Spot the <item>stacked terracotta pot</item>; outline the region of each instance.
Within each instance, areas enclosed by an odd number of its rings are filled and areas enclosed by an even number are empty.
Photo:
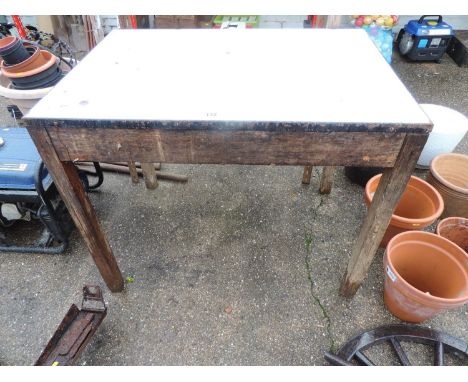
[[[3,75],[11,81],[13,88],[20,90],[25,90],[45,88],[55,85],[62,77],[62,72],[59,66],[59,59],[54,55],[47,51],[26,43],[24,44],[17,38],[13,36],[0,39],[0,56],[2,59],[0,62],[0,69]]]
[[[428,177],[428,182],[412,176],[395,210],[380,246],[386,249],[384,260],[385,272],[384,300],[389,311],[401,320],[418,323],[446,310],[460,307],[468,302],[468,220],[466,216],[468,205],[468,156],[457,154],[444,154],[434,158],[431,164],[431,172]],[[368,181],[365,191],[366,202],[369,206],[382,175],[377,175]],[[442,220],[437,227],[437,234],[420,231],[431,225],[443,214],[448,215],[457,215],[466,217],[452,217]]]
[[[430,171],[427,178],[428,182],[435,187],[442,196],[445,203],[445,208],[442,216],[456,216],[468,218],[468,155],[451,153],[449,154],[442,154],[435,157],[430,164]]]

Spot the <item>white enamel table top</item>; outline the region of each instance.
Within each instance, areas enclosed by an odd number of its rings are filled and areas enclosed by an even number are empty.
[[[148,30],[114,30],[95,48],[47,95],[28,114],[26,119],[119,120],[133,121],[162,120],[205,121],[247,121],[382,124],[430,124],[429,119],[362,29],[325,29],[165,30]]]

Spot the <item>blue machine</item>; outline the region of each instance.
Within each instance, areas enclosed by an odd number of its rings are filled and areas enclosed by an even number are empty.
[[[400,54],[412,61],[439,61],[445,52],[452,37],[454,35],[453,28],[442,20],[442,16],[424,15],[418,20],[411,20],[400,31],[396,40]]]
[[[62,253],[68,245],[68,236],[74,227],[67,210],[56,189],[52,179],[44,165],[40,156],[26,129],[13,127],[15,128],[0,128],[0,228],[4,228],[0,233],[0,251],[7,252],[36,253]],[[41,237],[33,244],[25,244],[23,239],[19,245],[7,244],[6,231],[18,221],[40,221],[44,227]],[[94,163],[96,171],[94,175],[98,177],[96,184],[90,186],[86,174],[78,172],[86,190],[99,187],[103,181],[103,175],[98,163]]]
[[[0,128],[0,190],[36,190],[35,177],[42,160],[26,129],[22,128]],[[50,187],[52,180],[46,169],[44,171],[42,180],[45,191]]]

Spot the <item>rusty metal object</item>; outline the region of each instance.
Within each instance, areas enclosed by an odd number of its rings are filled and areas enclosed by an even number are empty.
[[[444,356],[449,353],[463,360],[468,364],[468,344],[462,340],[436,330],[416,325],[397,324],[383,326],[360,334],[352,339],[340,348],[337,354],[325,353],[324,358],[331,364],[337,366],[364,365],[370,366],[375,364],[368,357],[363,354],[363,351],[381,342],[388,342],[392,347],[401,365],[407,366],[411,366],[408,356],[400,345],[400,342],[411,342],[420,343],[434,348],[434,365],[439,366],[444,365]]]
[[[101,163],[105,163],[112,164],[122,166],[128,166],[128,162],[103,162]],[[161,163],[153,163],[154,165],[155,170],[160,170],[161,168]],[[141,169],[141,163],[139,162],[133,162],[135,165],[137,169]]]
[[[101,162],[100,166],[103,171],[106,171],[119,173],[130,174],[130,170],[129,169],[128,164],[123,165]],[[187,176],[170,173],[166,172],[156,171],[156,175],[158,179],[175,181],[178,182],[187,182],[188,178]],[[78,163],[78,168],[83,171],[87,174],[89,174],[88,169],[91,164],[83,162]],[[136,164],[136,170],[138,175],[141,176],[143,175],[141,167]]]
[[[70,308],[56,331],[39,358],[36,362],[34,366],[67,366],[74,365],[107,314],[107,309],[103,299],[101,289],[97,286],[85,286],[83,289],[83,297],[81,311],[74,303]]]

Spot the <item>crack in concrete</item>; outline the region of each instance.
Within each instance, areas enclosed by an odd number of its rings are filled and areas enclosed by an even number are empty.
[[[312,250],[311,248],[312,242],[312,234],[306,234],[305,239],[306,254],[305,258],[305,262],[307,274],[307,277],[310,283],[310,289],[312,297],[314,301],[319,307],[321,311],[322,315],[326,322],[326,329],[330,344],[329,351],[335,353],[336,347],[331,328],[331,319],[326,308],[322,303],[319,297],[315,294],[314,289],[314,282],[312,277],[312,273],[310,263],[310,258]],[[321,195],[320,202],[314,209],[312,215],[312,222],[315,221],[318,211],[324,202],[324,197]]]

